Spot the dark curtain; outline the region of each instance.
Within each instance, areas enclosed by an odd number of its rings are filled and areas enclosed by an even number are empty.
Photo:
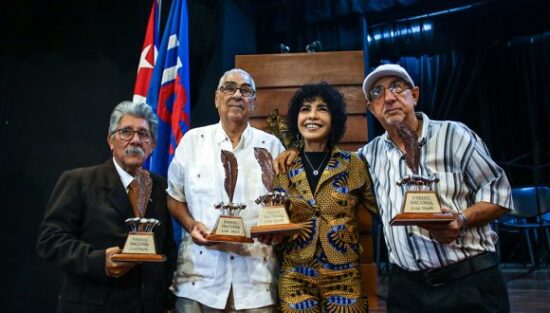
[[[353,1],[269,1],[257,10],[258,53],[277,53],[280,42],[289,45],[292,52],[303,52],[306,45],[319,39],[325,51],[360,50],[366,44],[370,69],[383,62],[399,62],[408,69],[422,91],[419,108],[433,118],[461,121],[469,126],[483,138],[495,159],[506,169],[514,185],[523,185],[537,183],[550,183],[550,167],[533,170],[533,165],[549,163],[550,159],[545,152],[550,151],[550,140],[544,134],[543,125],[549,118],[549,39],[550,21],[545,15],[549,8],[548,1],[533,0],[481,1]],[[362,18],[366,18],[367,34],[363,35]],[[531,153],[538,146],[538,154]]]
[[[258,53],[278,53],[280,43],[290,46],[290,52],[305,52],[305,46],[316,40],[320,40],[325,51],[361,50],[363,43],[362,37],[361,18],[366,15],[371,26],[424,13],[427,7],[435,11],[470,3],[471,0],[437,1],[439,0],[379,0],[375,1],[363,0],[258,0],[256,6],[257,17],[256,15]]]
[[[547,167],[535,168],[549,162],[550,141],[543,126],[550,118],[550,39],[539,42],[511,45],[496,45],[477,52],[454,51],[440,55],[400,58],[398,62],[408,69],[421,90],[421,94],[418,109],[424,112],[434,119],[455,120],[463,122],[473,129],[484,139],[494,158],[507,170],[513,185],[525,185],[537,183],[550,183],[550,172]]]
[[[291,52],[305,52],[305,46],[316,40],[320,40],[325,51],[346,50],[355,50],[362,49],[361,16],[369,12],[374,15],[378,12],[390,9],[398,10],[412,7],[420,1],[416,0],[392,0],[376,1],[354,0],[303,0],[301,1],[258,1],[257,14],[257,20],[258,30],[257,34],[258,48],[258,53],[279,53],[279,44],[284,43],[290,47]]]
[[[43,217],[47,200],[62,170],[102,163],[111,155],[106,140],[110,113],[117,102],[131,98],[144,35],[152,0],[98,1],[29,1],[4,1],[0,13],[0,148],[0,206],[5,225],[0,231],[3,246],[0,289],[0,307],[2,312],[54,312],[61,283],[61,272],[37,256],[35,248],[39,224]]]

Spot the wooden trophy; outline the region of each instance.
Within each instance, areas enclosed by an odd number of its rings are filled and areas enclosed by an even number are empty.
[[[302,229],[302,225],[291,223],[286,210],[286,206],[288,202],[288,196],[284,193],[277,192],[272,190],[273,173],[272,164],[273,160],[271,154],[264,148],[255,148],[255,156],[260,166],[262,173],[262,183],[268,191],[268,193],[259,197],[256,201],[257,204],[263,204],[259,216],[258,225],[251,228],[251,237],[256,237],[267,234],[276,233],[290,233]]]
[[[253,239],[246,236],[243,219],[239,215],[240,212],[246,208],[246,204],[233,203],[233,197],[238,174],[238,168],[237,161],[233,153],[223,150],[221,152],[221,158],[225,171],[225,179],[224,186],[230,200],[229,204],[221,202],[213,206],[217,209],[221,211],[221,213],[215,225],[212,233],[207,236],[207,240],[214,242],[241,243],[254,243]]]
[[[404,177],[397,185],[404,186],[406,191],[403,200],[401,212],[392,218],[390,222],[390,226],[411,225],[433,223],[449,223],[456,219],[452,213],[442,213],[439,197],[432,189],[433,184],[437,183],[440,180],[434,176],[422,176],[418,174],[420,154],[420,149],[416,133],[406,124],[402,124],[397,127],[397,133],[401,138],[405,144],[405,148],[406,154],[404,155],[406,163],[413,173],[413,175]]]
[[[132,205],[137,216],[126,220],[125,223],[129,226],[130,230],[122,251],[122,253],[112,255],[112,261],[137,262],[162,262],[166,260],[165,256],[156,253],[156,249],[154,235],[154,228],[161,224],[159,220],[143,218],[152,190],[152,180],[148,171],[142,170],[138,170],[135,178],[137,190],[132,191],[137,193],[137,198]]]

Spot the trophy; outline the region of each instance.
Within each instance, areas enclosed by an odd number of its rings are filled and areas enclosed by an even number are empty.
[[[418,174],[420,154],[420,149],[416,134],[407,124],[402,124],[397,127],[397,132],[405,144],[405,148],[406,154],[404,155],[406,163],[413,174],[405,177],[400,181],[396,183],[400,186],[404,186],[406,191],[403,200],[401,212],[390,220],[390,226],[411,225],[426,223],[449,223],[456,219],[451,213],[442,213],[440,202],[438,195],[432,190],[433,184],[439,183],[439,179],[434,175],[428,176],[423,176]]]
[[[268,191],[267,194],[259,196],[255,203],[264,205],[260,211],[258,225],[251,228],[251,237],[256,237],[267,234],[280,232],[289,233],[302,229],[302,225],[290,223],[286,209],[286,205],[288,201],[288,197],[284,192],[272,191],[272,185],[273,175],[272,164],[273,160],[271,154],[264,148],[254,148],[255,156],[260,166],[262,173],[262,183]]]
[[[122,253],[112,255],[112,260],[116,261],[133,262],[162,262],[166,260],[165,256],[156,253],[155,243],[153,229],[160,224],[159,220],[136,217],[130,218],[125,221],[129,226],[130,230],[128,237],[123,248]]]
[[[112,255],[112,260],[116,261],[133,262],[162,262],[166,260],[166,256],[157,254],[156,250],[153,229],[161,224],[158,220],[145,218],[146,205],[150,198],[152,190],[152,180],[148,171],[139,169],[136,174],[135,179],[130,188],[129,197],[136,217],[126,219],[125,222],[129,227],[130,230],[122,251],[122,253]]]
[[[221,213],[215,225],[212,233],[208,235],[206,239],[213,242],[244,243],[250,243],[254,242],[252,238],[247,237],[244,228],[244,224],[242,218],[239,216],[240,212],[246,208],[246,204],[238,203],[233,203],[233,197],[237,179],[238,171],[237,161],[233,153],[222,149],[221,154],[221,158],[225,172],[225,179],[224,186],[229,198],[229,203],[220,202],[220,203],[214,205],[214,208],[221,211]]]

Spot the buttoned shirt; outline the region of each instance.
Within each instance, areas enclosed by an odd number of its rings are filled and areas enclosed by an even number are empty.
[[[238,165],[238,175],[233,199],[234,203],[244,203],[248,206],[240,213],[248,236],[250,227],[257,224],[260,206],[254,202],[257,197],[268,192],[261,180],[261,169],[254,155],[254,147],[266,148],[274,158],[285,149],[275,136],[249,126],[243,131],[239,144],[233,149],[231,141],[226,134],[220,123],[189,130],[179,143],[168,171],[168,194],[178,201],[186,202],[190,213],[196,221],[200,221],[212,231],[220,213],[213,205],[220,202],[229,202],[229,197],[224,187],[225,173],[220,156],[222,149],[232,152],[236,157]],[[172,288],[176,295],[194,300],[214,308],[221,309],[225,307],[229,292],[232,286],[235,306],[237,310],[261,307],[276,304],[276,297],[274,275],[277,263],[271,247],[256,241],[252,244],[228,244],[222,243],[207,247],[194,244],[189,234],[183,231],[178,260],[178,267]]]
[[[365,157],[368,162],[376,197],[380,211],[390,261],[404,269],[414,271],[441,267],[452,264],[483,252],[494,252],[497,236],[489,224],[469,228],[462,237],[449,244],[440,244],[432,238],[427,230],[416,226],[389,226],[390,220],[400,212],[405,191],[404,186],[398,186],[397,182],[413,172],[407,167],[402,151],[390,140],[387,131],[360,149],[359,153]],[[427,115],[418,112],[417,117],[423,122],[421,135],[418,140],[420,145],[420,159],[419,174],[425,176],[435,175],[439,180],[432,188],[440,196],[441,206],[459,212],[479,202],[492,203],[508,209],[513,209],[510,185],[503,170],[491,158],[487,148],[479,136],[465,125],[459,122],[430,120]]]
[[[113,156],[113,162],[116,170],[127,193],[129,190],[129,186],[134,179],[134,177],[132,176],[127,172],[119,165],[118,164],[115,158]]]

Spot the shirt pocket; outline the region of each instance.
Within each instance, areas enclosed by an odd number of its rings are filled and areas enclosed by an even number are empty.
[[[356,209],[357,203],[357,199],[356,195],[358,192],[357,188],[356,190],[352,190],[348,193],[344,195],[333,192],[331,192],[331,196],[328,200],[329,207],[329,211],[334,215],[339,215],[344,214],[347,216],[351,216]]]
[[[178,259],[178,279],[182,281],[195,281],[205,279],[213,279],[217,276],[217,272],[219,253],[198,245],[187,242],[182,242],[182,257]]]
[[[212,187],[217,185],[215,173],[216,168],[215,164],[202,162],[196,164],[191,168],[189,169],[188,184],[188,188],[191,194],[192,195],[186,195],[186,197],[192,196],[199,197],[205,196],[210,198],[213,205],[216,200],[212,198],[214,197],[216,188]],[[220,199],[218,202],[222,200]]]
[[[263,257],[249,257],[245,258],[246,262],[248,275],[251,283],[271,284],[273,280],[273,276],[275,272],[275,262],[271,258],[275,256],[268,257],[267,255]]]

